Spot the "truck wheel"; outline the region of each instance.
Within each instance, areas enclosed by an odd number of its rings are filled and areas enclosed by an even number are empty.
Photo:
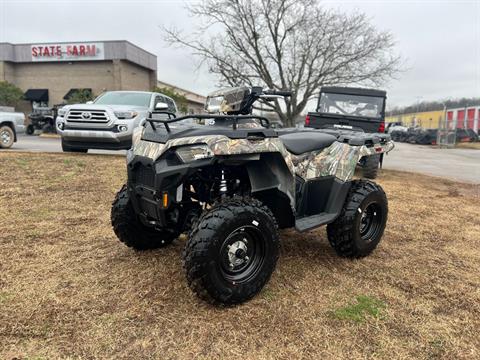
[[[350,190],[340,216],[332,223],[327,226],[327,233],[330,244],[340,256],[352,258],[357,258],[369,255],[376,247],[380,241],[386,225],[388,213],[388,204],[386,196],[382,188],[373,182],[366,180],[357,180],[352,182],[352,186]]]
[[[184,266],[188,283],[191,289],[201,298],[211,303],[229,305],[241,303],[250,299],[258,293],[268,281],[275,268],[279,253],[279,239],[276,221],[271,211],[258,200],[250,198],[233,198],[215,205],[203,214],[193,227],[186,244],[184,255]]]
[[[35,131],[35,129],[33,125],[31,124],[29,124],[26,129],[26,134],[29,135],[33,135]]]
[[[364,163],[362,169],[364,179],[365,178],[371,179],[375,179],[377,177],[378,173],[380,159],[380,155],[377,154],[375,155],[368,156],[364,158]]]
[[[13,145],[15,136],[14,132],[10,126],[6,125],[0,127],[0,148],[4,148],[5,149],[9,148]]]
[[[135,213],[130,201],[126,185],[125,184],[117,194],[112,205],[111,214],[111,221],[113,229],[119,240],[129,247],[139,250],[146,250],[164,247],[172,243],[173,240],[179,236],[178,232],[172,231],[161,231],[145,226],[138,218]]]
[[[88,151],[88,149],[83,149],[72,147],[64,143],[63,138],[62,141],[62,151],[65,152],[70,152],[87,153]]]

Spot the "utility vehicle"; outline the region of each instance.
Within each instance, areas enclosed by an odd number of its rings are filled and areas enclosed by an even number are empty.
[[[30,135],[34,134],[35,130],[41,130],[46,133],[55,132],[55,122],[56,114],[58,110],[58,106],[54,106],[53,108],[45,107],[38,107],[34,108],[32,112],[28,115],[30,122],[26,129],[26,134]]]
[[[322,87],[319,95],[316,112],[309,112],[306,117],[305,122],[305,127],[320,128],[335,128],[355,130],[370,133],[385,132],[385,116],[386,92],[382,90],[333,86],[331,87]],[[359,161],[359,165],[362,169],[364,177],[372,179],[377,177],[378,169],[381,165],[383,161],[383,154],[372,155],[374,156],[362,157]]]
[[[189,287],[200,297],[214,303],[233,304],[244,302],[259,292],[268,281],[275,267],[279,254],[279,240],[278,229],[295,227],[300,233],[326,224],[329,242],[339,255],[354,258],[366,256],[378,245],[386,225],[388,209],[386,195],[380,186],[370,181],[352,179],[357,162],[361,157],[384,153],[394,147],[388,134],[371,134],[334,129],[320,130],[270,129],[268,119],[251,114],[253,103],[260,99],[267,101],[290,95],[289,92],[264,90],[259,87],[241,87],[217,91],[208,97],[206,109],[219,114],[191,115],[180,117],[165,111],[154,111],[144,126],[135,131],[132,149],[127,152],[128,181],[117,194],[112,206],[111,221],[117,237],[128,246],[140,250],[167,246],[182,233],[188,233],[184,253],[184,266]],[[201,120],[207,125],[182,125],[193,118]]]

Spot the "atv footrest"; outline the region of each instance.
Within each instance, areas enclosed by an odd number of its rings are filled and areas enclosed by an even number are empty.
[[[319,214],[313,215],[306,217],[301,218],[296,220],[295,224],[295,228],[300,232],[311,230],[318,227],[329,223],[335,220],[339,213],[321,213]]]

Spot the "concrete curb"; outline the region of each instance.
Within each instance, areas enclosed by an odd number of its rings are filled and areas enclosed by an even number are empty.
[[[58,138],[58,139],[62,137],[58,134],[50,133],[42,133],[38,136],[44,138]]]

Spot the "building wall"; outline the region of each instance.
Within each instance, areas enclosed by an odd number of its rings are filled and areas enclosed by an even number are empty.
[[[126,90],[134,90],[149,91],[155,86],[156,78],[156,71],[150,71],[135,64],[127,61],[120,60],[118,61],[114,60],[114,66],[119,66],[120,78],[120,83],[117,89]]]
[[[388,123],[391,122],[402,122],[404,126],[415,126],[417,125],[423,128],[438,128],[443,121],[444,117],[444,113],[443,109],[438,111],[420,112],[419,113],[405,114],[398,115],[386,117],[385,121]]]
[[[114,85],[113,66],[111,61],[97,61],[93,62],[53,63],[18,63],[14,65],[14,78],[12,82],[24,91],[31,89],[40,89],[44,88],[49,90],[49,105],[58,104],[64,102],[63,97],[71,88],[91,88],[94,94],[99,94],[107,89],[114,89]]]
[[[0,81],[2,81],[13,82],[14,78],[14,64],[10,63],[11,62],[0,61]]]
[[[7,81],[16,85],[24,91],[31,89],[49,89],[49,106],[65,102],[63,98],[68,91],[73,88],[91,88],[94,95],[98,95],[107,90],[140,90],[149,91],[156,80],[156,71],[144,68],[124,60],[115,60],[111,61],[96,61],[66,62],[22,63],[0,62],[0,81]],[[27,101],[18,106],[23,111],[28,112],[32,109]]]

